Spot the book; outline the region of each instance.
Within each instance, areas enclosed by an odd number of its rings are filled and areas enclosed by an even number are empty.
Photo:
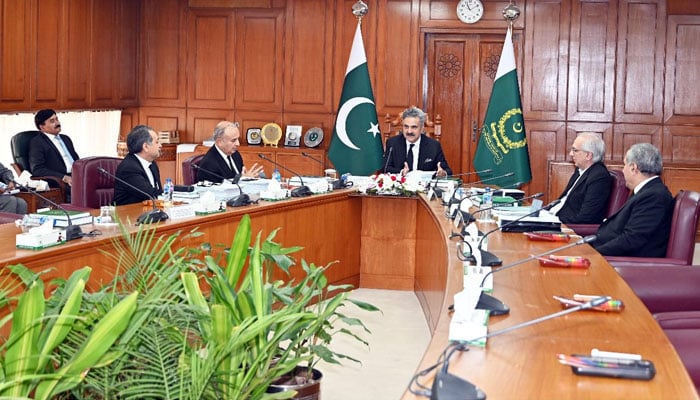
[[[39,217],[43,216],[58,220],[67,220],[69,215],[71,220],[87,217],[91,217],[90,212],[85,211],[65,210],[65,211],[58,209],[50,209],[46,210],[42,210],[29,215],[35,217]],[[68,215],[67,217],[66,212]]]
[[[71,217],[71,223],[74,225],[78,225],[91,224],[93,221],[93,216],[88,214],[88,216],[79,217],[77,218]],[[54,223],[54,227],[68,227],[68,219],[53,219]]]

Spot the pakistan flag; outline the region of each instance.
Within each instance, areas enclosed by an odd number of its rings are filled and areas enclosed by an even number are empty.
[[[383,154],[381,137],[375,105],[361,32],[360,23],[358,23],[346,72],[335,125],[329,149],[329,158],[339,174],[349,173],[353,175],[369,175],[381,168]]]
[[[504,175],[513,172],[512,176],[493,180],[489,180],[489,184],[503,187],[518,183],[523,184],[531,180],[530,163],[516,69],[511,33],[511,29],[508,29],[495,78],[480,138],[473,163],[476,170],[492,169],[491,173],[480,175],[481,180]]]

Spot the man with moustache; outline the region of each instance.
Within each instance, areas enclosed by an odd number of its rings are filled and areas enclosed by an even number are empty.
[[[440,177],[445,177],[452,174],[440,144],[437,140],[427,137],[423,131],[427,115],[420,109],[416,107],[410,107],[402,112],[402,135],[398,135],[387,140],[384,157],[385,172],[405,175],[410,171],[416,170],[425,171],[436,171],[435,176]]]
[[[238,175],[254,178],[258,178],[264,169],[255,162],[249,171],[245,166],[244,167],[241,155],[237,150],[240,145],[240,132],[238,123],[223,121],[216,125],[213,136],[215,143],[202,159],[199,165],[202,169],[197,169],[197,182],[206,181],[217,183],[222,183],[222,178],[231,179]]]
[[[29,144],[29,164],[32,175],[41,176],[53,176],[61,180],[70,187],[72,183],[71,175],[73,162],[79,159],[71,140],[67,135],[61,134],[61,125],[55,111],[51,109],[43,109],[36,113],[35,118],[35,126],[42,132],[32,139]],[[49,180],[49,184],[53,187],[58,187],[57,183]],[[71,192],[68,190],[67,195]]]
[[[156,197],[162,193],[159,170],[155,161],[160,155],[162,146],[159,142],[158,134],[150,127],[143,125],[138,125],[127,135],[127,146],[129,153],[118,166],[115,175],[122,180],[141,190],[137,191],[116,179],[114,201],[117,206],[135,203],[152,199],[148,195]]]

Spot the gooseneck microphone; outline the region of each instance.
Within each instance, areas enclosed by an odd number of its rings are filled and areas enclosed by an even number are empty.
[[[386,174],[387,172],[388,165],[391,155],[393,151],[393,147],[389,147],[389,149],[387,155],[387,156],[383,170],[383,173]]]
[[[323,167],[325,167],[324,163],[320,160],[305,152],[301,152],[302,156],[310,159],[318,163]]]
[[[146,192],[135,186],[100,167],[96,169],[101,173],[110,177],[134,190],[148,197],[151,201],[153,209],[144,213],[137,218],[136,223],[139,224],[147,224],[159,222],[166,220],[169,218],[168,214],[157,208],[156,201],[156,197]]]
[[[477,249],[481,251],[482,259],[482,265],[495,266],[502,265],[502,261],[492,253],[485,251],[481,249],[483,243],[487,236],[506,227],[513,225],[519,222],[523,219],[537,214],[542,210],[548,210],[560,202],[561,200],[557,199],[540,209],[533,211],[518,218],[493,229],[489,231],[481,237],[480,241],[478,242]]]
[[[76,239],[82,238],[83,234],[82,229],[77,225],[73,225],[69,214],[65,208],[56,203],[50,199],[38,193],[36,190],[29,187],[21,184],[13,180],[15,186],[25,190],[31,194],[36,196],[50,204],[57,209],[61,211],[66,215],[67,221],[67,225],[65,229],[65,241],[70,241]]]
[[[252,202],[249,195],[244,193],[241,187],[238,183],[241,177],[241,174],[237,174],[232,178],[226,178],[212,171],[203,168],[196,164],[192,164],[195,168],[222,180],[222,181],[228,181],[237,186],[239,190],[239,195],[232,198],[226,201],[226,204],[231,207],[236,207],[245,206],[251,204]]]
[[[278,167],[283,169],[289,172],[298,177],[300,182],[301,186],[297,188],[291,190],[291,197],[303,197],[310,196],[312,193],[308,186],[304,185],[301,175],[294,171],[282,165],[260,153],[259,152],[258,157],[271,163]]]

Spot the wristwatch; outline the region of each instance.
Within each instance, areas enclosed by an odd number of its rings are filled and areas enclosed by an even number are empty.
[[[471,24],[475,23],[480,20],[483,16],[484,9],[481,0],[460,0],[457,6],[457,15],[460,20],[465,23]]]

